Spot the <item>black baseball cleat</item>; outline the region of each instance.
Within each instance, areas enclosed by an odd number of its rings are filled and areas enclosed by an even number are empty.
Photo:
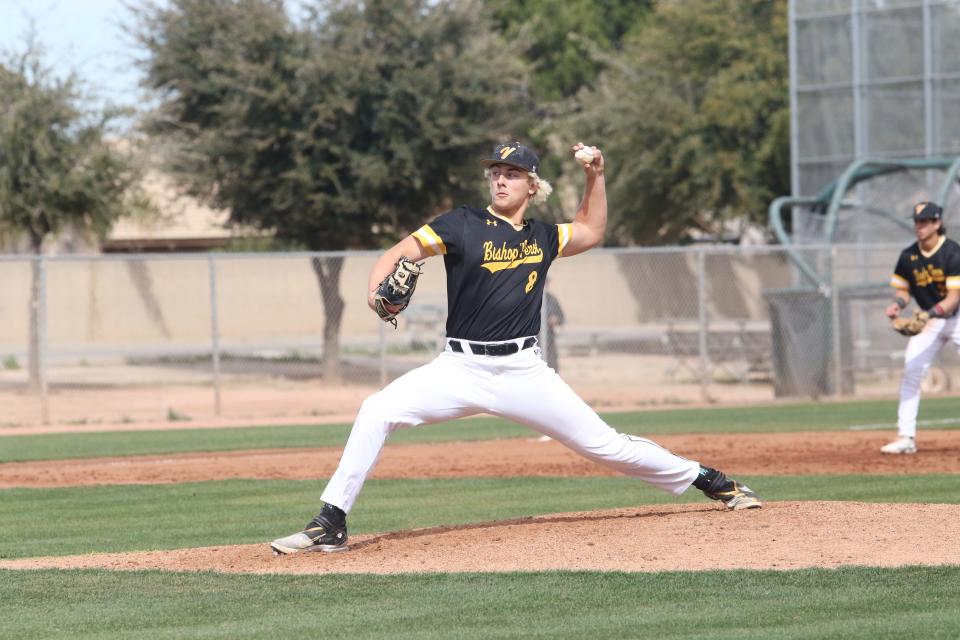
[[[728,509],[737,510],[760,508],[763,504],[759,496],[744,484],[732,479],[727,478],[723,472],[706,467],[701,467],[700,474],[694,484],[698,488],[710,499],[721,501]]]
[[[312,551],[333,552],[344,551],[348,549],[347,542],[348,538],[344,512],[333,505],[325,504],[318,515],[313,518],[306,526],[303,531],[272,541],[271,546],[275,555],[290,554],[305,551]]]

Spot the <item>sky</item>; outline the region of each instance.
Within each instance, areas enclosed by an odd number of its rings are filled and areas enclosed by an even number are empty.
[[[84,92],[98,96],[97,105],[108,103],[134,107],[140,95],[138,84],[142,74],[133,64],[138,51],[131,38],[122,32],[121,23],[130,22],[129,12],[124,8],[122,0],[0,0],[0,52],[22,53],[26,47],[26,39],[32,19],[38,42],[44,50],[43,62],[61,78],[73,71],[80,78]]]

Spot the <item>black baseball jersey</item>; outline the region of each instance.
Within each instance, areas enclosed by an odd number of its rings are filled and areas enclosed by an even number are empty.
[[[929,310],[945,298],[948,289],[960,289],[960,244],[945,237],[939,247],[930,255],[926,256],[921,252],[918,243],[914,243],[901,253],[890,282],[891,286],[898,289],[907,290],[923,310]]]
[[[500,341],[539,334],[541,304],[547,271],[571,237],[571,224],[549,224],[527,219],[518,231],[508,221],[494,215],[491,211],[462,206],[444,214],[412,233],[429,255],[443,254],[447,278],[448,311],[446,333],[448,337],[479,341]]]

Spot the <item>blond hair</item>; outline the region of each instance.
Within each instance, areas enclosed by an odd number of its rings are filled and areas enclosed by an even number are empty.
[[[550,183],[533,172],[527,172],[528,178],[528,183],[537,187],[536,191],[530,198],[530,204],[535,206],[543,204],[549,197],[554,189]],[[490,178],[490,168],[484,168],[484,176],[488,181]]]

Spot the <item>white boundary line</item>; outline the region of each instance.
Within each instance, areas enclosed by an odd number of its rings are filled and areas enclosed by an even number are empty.
[[[879,424],[855,425],[847,427],[847,430],[854,431],[861,431],[897,428],[896,423],[881,423]],[[929,420],[922,420],[917,422],[917,427],[925,427],[949,425],[956,424],[960,424],[960,418],[947,418],[949,419]]]

